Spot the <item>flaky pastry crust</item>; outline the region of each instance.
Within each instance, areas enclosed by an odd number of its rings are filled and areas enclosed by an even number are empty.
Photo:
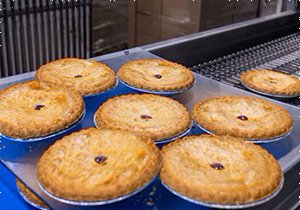
[[[84,102],[80,94],[76,91],[69,90],[47,83],[36,81],[27,81],[29,82],[18,83],[1,90],[0,91],[0,131],[1,133],[10,137],[25,139],[45,136],[64,129],[76,122],[82,116],[84,109]]]
[[[191,117],[188,110],[184,105],[173,99],[157,95],[149,94],[130,94],[126,95],[117,96],[108,100],[99,107],[95,114],[95,122],[98,128],[108,128],[132,131],[140,135],[150,138],[155,141],[158,141],[175,136],[188,129],[191,123]]]
[[[292,117],[287,110],[280,106],[272,103],[266,100],[255,97],[245,96],[223,96],[204,100],[195,104],[192,111],[192,116],[197,123],[204,128],[216,134],[223,135],[228,135],[245,138],[262,140],[265,139],[279,136],[288,132],[292,129],[293,123]]]
[[[152,58],[146,58],[130,61],[122,65],[119,70],[118,73],[119,78],[126,83],[135,87],[149,90],[164,91],[169,91],[187,88],[192,86],[194,81],[194,77],[192,72],[187,68],[179,64],[172,62],[160,59]]]
[[[246,142],[243,139],[229,136],[219,136],[203,134],[199,136],[190,136],[179,139],[163,147],[162,152],[163,162],[160,177],[163,182],[175,191],[190,198],[204,202],[210,203],[227,204],[240,204],[250,202],[264,197],[270,194],[276,190],[280,184],[282,177],[282,172],[278,163],[274,157],[263,148],[252,143]]]
[[[258,69],[256,70],[249,70],[245,72],[242,73],[240,77],[244,84],[256,90],[272,94],[287,95],[296,95],[300,94],[300,79],[295,76],[276,71],[263,69]]]
[[[89,60],[74,58],[65,58],[63,59],[55,60],[40,67],[37,71],[35,75],[38,80],[61,86],[70,89],[74,89],[78,91],[82,95],[91,95],[99,93],[107,90],[113,87],[116,83],[116,77],[113,70],[109,67],[103,63],[93,60]]]
[[[151,180],[156,174],[160,167],[160,152],[156,145],[149,139],[139,136],[127,131],[115,130],[105,130],[93,128],[80,130],[64,137],[60,140],[56,141],[42,156],[38,161],[37,166],[37,176],[40,183],[47,191],[54,195],[64,199],[76,201],[95,201],[108,200],[119,197],[132,192],[141,187]]]

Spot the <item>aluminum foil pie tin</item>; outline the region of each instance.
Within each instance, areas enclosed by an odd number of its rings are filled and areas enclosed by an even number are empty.
[[[155,141],[156,145],[161,146],[177,139],[183,137],[189,133],[190,133],[192,129],[194,124],[193,121],[192,121],[190,125],[187,129],[180,133],[175,136],[171,137],[172,138],[167,138],[160,140]],[[99,128],[96,123],[95,118],[95,114],[94,117],[94,123],[95,127]]]
[[[122,201],[133,196],[142,191],[154,182],[154,181],[157,177],[159,170],[158,170],[154,176],[146,183],[141,187],[129,193],[113,199],[108,200],[90,201],[80,201],[68,200],[55,195],[47,191],[39,181],[38,184],[44,193],[55,200],[59,201],[66,204],[81,206],[100,206],[108,204],[116,203],[117,202]]]
[[[33,202],[26,197],[24,193],[23,195],[23,192],[19,189],[18,185],[16,185],[19,193],[22,198],[29,204],[34,207],[40,210],[50,210],[50,208],[47,208],[39,205]]]
[[[261,198],[254,201],[244,203],[236,204],[229,204],[211,203],[193,199],[179,193],[170,188],[170,187],[161,180],[162,185],[169,191],[180,198],[181,198],[192,203],[197,204],[203,206],[214,208],[227,209],[239,209],[252,207],[263,204],[264,203],[270,200],[276,196],[281,190],[283,186],[284,182],[284,177],[282,176],[281,180],[277,188],[270,194],[266,196]]]
[[[67,128],[63,130],[56,132],[44,137],[25,139],[13,138],[0,134],[0,159],[5,160],[15,160],[22,161],[22,158],[28,156],[26,157],[34,158],[37,154],[41,155],[43,151],[45,151],[48,147],[50,145],[56,140],[73,131],[80,129],[82,126],[82,121],[85,116],[85,110],[82,115],[77,121]]]
[[[116,81],[115,85],[108,89],[102,92],[97,93],[95,94],[87,95],[83,96],[84,99],[89,98],[100,96],[104,94],[109,94],[109,92],[115,91],[115,90],[117,87],[119,83],[118,77],[116,77]]]
[[[274,94],[266,92],[265,92],[258,90],[255,89],[250,87],[243,82],[241,80],[242,85],[246,88],[256,93],[267,96],[276,98],[287,99],[293,98],[300,97],[300,94],[291,95],[279,94]]]
[[[135,87],[125,82],[120,79],[119,79],[122,84],[131,89],[141,92],[154,94],[163,95],[174,95],[182,93],[190,89],[194,86],[195,82],[195,79],[192,85],[188,87],[180,89],[169,91],[163,91],[149,90]]]
[[[273,137],[261,139],[243,138],[247,141],[255,143],[269,143],[279,141],[284,139],[289,136],[292,132],[293,130],[293,126],[290,130],[285,133],[284,133],[281,135]],[[204,131],[209,134],[216,134],[203,127],[197,123],[195,121],[195,123],[198,127]]]
[[[163,145],[176,140],[177,139],[185,136],[190,133],[193,127],[193,120],[191,124],[189,127],[189,128],[177,135],[170,138],[160,140],[155,142],[158,146],[163,146]]]

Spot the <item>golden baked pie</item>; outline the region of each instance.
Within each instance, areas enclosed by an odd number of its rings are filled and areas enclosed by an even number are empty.
[[[90,95],[99,93],[109,89],[113,87],[116,83],[116,77],[112,69],[103,63],[93,60],[89,60],[74,58],[65,58],[63,59],[56,60],[42,66],[37,70],[36,74],[36,78],[39,80],[62,86],[66,88],[74,89],[78,91],[83,95]]]
[[[187,68],[179,64],[172,62],[160,59],[149,58],[145,58],[127,62],[121,66],[118,72],[119,78],[126,83],[135,87],[144,89],[160,91],[169,91],[187,88],[192,86],[194,81],[194,77],[192,72]]]
[[[259,91],[268,93],[272,94],[287,95],[296,95],[300,94],[300,79],[295,76],[276,71],[270,70],[260,69],[262,70],[249,70],[241,74],[241,79],[244,84],[251,88]]]
[[[4,89],[0,90],[0,133],[15,138],[25,139],[45,136],[64,129],[75,123],[82,116],[84,109],[84,102],[80,94],[76,91],[69,90],[56,86],[50,84],[37,81],[27,81],[29,82],[20,83],[10,86]]]
[[[288,132],[292,129],[293,123],[292,117],[287,110],[280,106],[272,103],[266,100],[254,97],[244,96],[222,96],[201,101],[194,105],[192,112],[194,120],[203,128],[219,135],[229,135],[252,139],[265,139],[279,136]]]
[[[190,198],[207,203],[230,204],[241,204],[253,201],[267,196],[276,190],[281,185],[282,173],[281,169],[275,158],[263,148],[250,142],[245,142],[242,138],[238,138],[229,136],[219,136],[203,134],[199,136],[190,136],[179,139],[163,147],[162,152],[163,163],[160,173],[161,180],[170,188],[178,193]]]
[[[69,200],[78,201],[93,201],[110,200],[130,193],[143,186],[156,176],[160,166],[160,152],[156,145],[149,139],[139,136],[127,131],[115,130],[103,130],[94,128],[90,128],[75,132],[57,141],[42,155],[37,164],[37,176],[40,183],[48,192],[58,197]]]
[[[108,128],[132,131],[140,135],[148,137],[155,141],[159,141],[165,139],[178,135],[188,129],[191,123],[191,118],[187,108],[176,100],[166,97],[150,94],[131,94],[127,95],[121,95],[110,99],[101,105],[95,114],[95,122],[98,128]]]
[[[24,195],[26,199],[37,206],[42,208],[43,209],[49,209],[49,206],[46,204],[35,194],[27,187],[18,179],[16,179],[16,183],[19,190],[22,194],[23,195]]]

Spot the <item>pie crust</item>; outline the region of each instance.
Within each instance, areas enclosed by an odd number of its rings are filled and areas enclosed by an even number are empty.
[[[108,100],[99,107],[95,114],[95,123],[97,127],[104,128],[108,128],[132,131],[140,135],[150,138],[155,141],[159,141],[173,137],[183,132],[189,128],[191,124],[191,117],[187,108],[176,100],[166,97],[150,94],[130,94],[124,95],[117,96]]]
[[[127,131],[115,130],[104,130],[93,128],[80,130],[64,137],[60,140],[56,141],[42,156],[38,161],[37,166],[37,176],[40,183],[46,191],[60,198],[76,201],[95,201],[110,200],[130,193],[145,185],[156,175],[160,167],[160,153],[158,147],[149,139],[139,136]]]
[[[261,140],[274,137],[280,136],[288,132],[292,129],[293,123],[292,117],[287,110],[280,106],[272,103],[266,100],[255,97],[245,96],[222,96],[201,101],[195,104],[192,111],[192,115],[195,121],[203,128],[216,134],[223,135],[228,135],[245,138]]]
[[[182,89],[187,88],[192,86],[194,82],[194,77],[192,72],[187,68],[179,64],[172,62],[160,59],[152,58],[146,58],[130,61],[121,66],[118,72],[119,78],[126,83],[135,87],[143,89],[161,91],[169,91]]]
[[[36,205],[37,206],[38,206],[45,209],[49,209],[48,205],[46,204],[27,187],[18,179],[16,179],[16,183],[18,188],[21,192],[28,200],[29,201]]]
[[[84,102],[81,96],[77,91],[73,91],[49,84],[37,81],[29,81],[22,83],[18,83],[1,90],[0,91],[0,132],[5,135],[14,138],[28,139],[29,138],[42,137],[66,128],[78,121],[84,112]]]
[[[241,78],[242,82],[251,88],[260,91],[273,94],[288,95],[299,95],[300,93],[300,79],[295,76],[276,71],[263,69],[258,69],[260,70],[249,70],[241,74]]]
[[[190,198],[200,201],[209,203],[226,204],[240,204],[253,201],[267,196],[273,192],[279,187],[282,177],[282,171],[276,159],[266,150],[261,147],[250,142],[243,141],[243,139],[229,136],[219,136],[203,134],[199,136],[190,136],[179,139],[163,147],[162,152],[163,163],[160,175],[161,180],[170,188],[178,193]]]
[[[63,59],[55,60],[40,67],[37,71],[35,75],[37,79],[46,82],[62,86],[66,88],[70,88],[74,89],[78,91],[83,95],[90,95],[99,93],[107,90],[113,87],[116,83],[116,77],[114,71],[109,67],[103,63],[93,60],[89,60],[74,58],[65,58]]]

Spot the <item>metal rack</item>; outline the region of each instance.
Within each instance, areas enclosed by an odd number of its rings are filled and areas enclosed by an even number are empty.
[[[296,33],[266,42],[262,44],[243,50],[206,62],[191,67],[191,70],[207,77],[241,89],[245,89],[240,80],[240,74],[246,70],[255,68],[260,69],[271,69],[298,76],[300,76],[300,51],[299,47],[300,43],[300,33]],[[300,101],[298,97],[290,100],[283,100],[286,102],[293,105],[300,106]]]
[[[239,74],[246,70],[254,68],[272,68],[270,69],[281,67],[279,70],[289,73],[294,73],[300,69],[290,68],[284,68],[288,61],[292,61],[297,58],[300,53],[298,45],[300,44],[300,33],[290,35],[274,40],[228,55],[206,62],[191,67],[191,70],[218,81],[220,81],[234,85],[238,84],[239,78],[238,80]],[[285,57],[280,63],[276,60]],[[288,54],[290,56],[285,56]]]
[[[35,70],[41,65],[50,61],[58,58],[74,56],[86,58],[90,56],[91,36],[90,32],[91,24],[91,6],[92,0],[51,1],[47,0],[0,0],[0,32],[0,58],[4,58],[0,63],[0,77],[5,77],[26,72]]]

